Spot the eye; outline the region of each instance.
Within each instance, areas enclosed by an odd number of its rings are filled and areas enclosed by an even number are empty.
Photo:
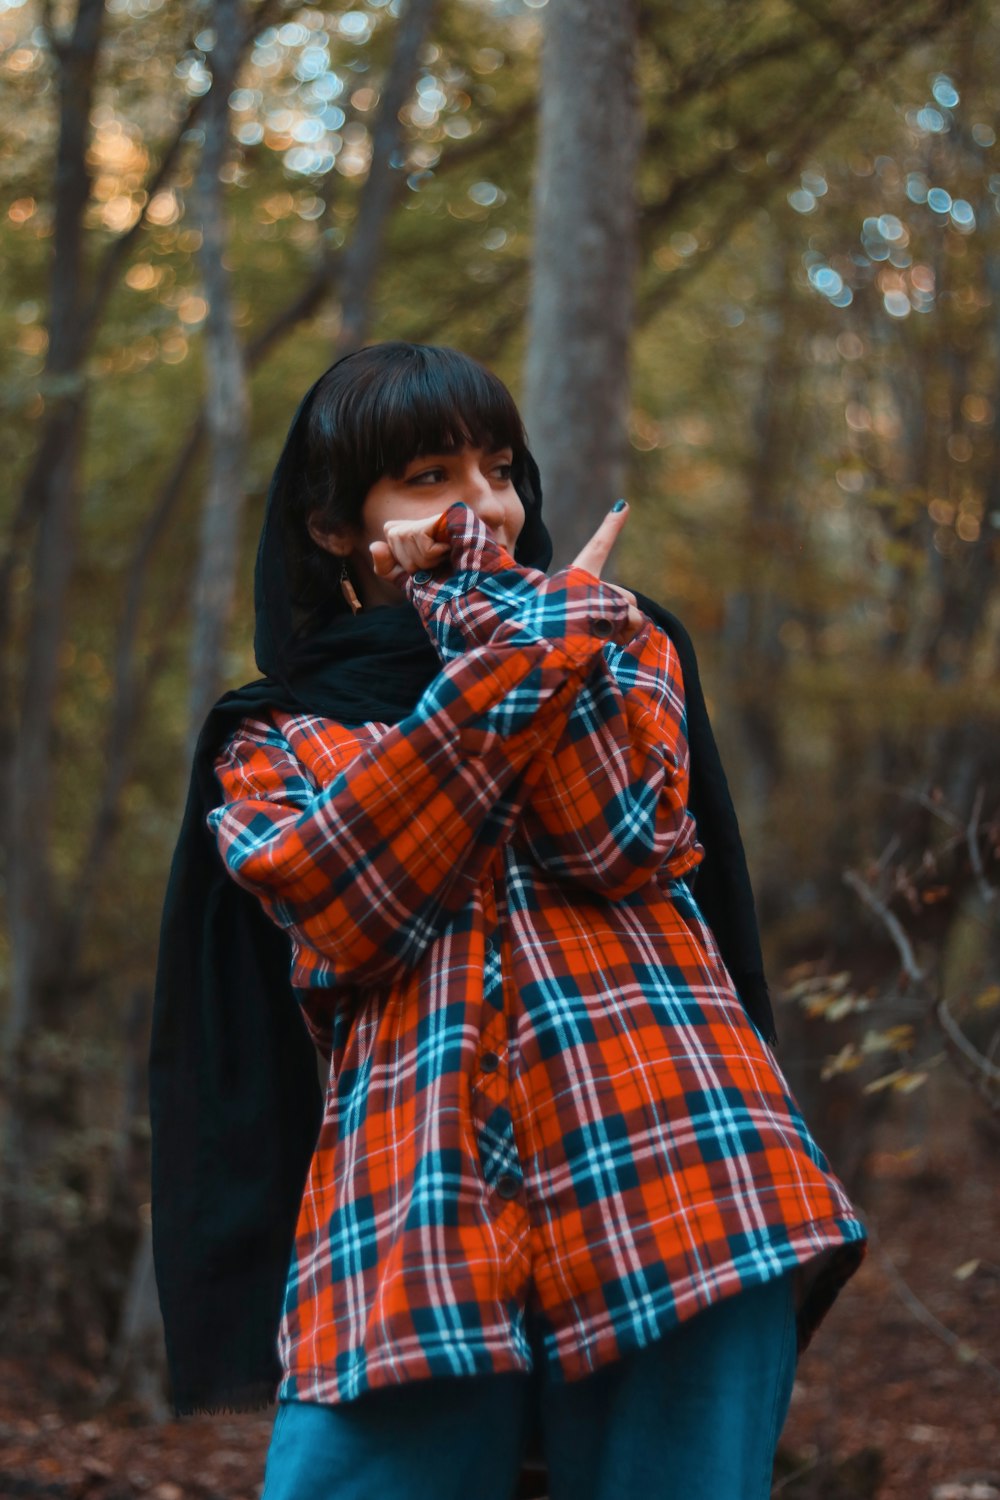
[[[411,485],[419,485],[430,483],[439,482],[445,475],[445,470],[440,466],[435,466],[411,476],[406,482]]]
[[[495,466],[494,472],[498,474],[504,483],[509,482],[511,478],[513,465],[512,462],[506,461]]]

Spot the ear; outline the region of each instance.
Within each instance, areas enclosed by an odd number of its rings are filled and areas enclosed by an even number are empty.
[[[327,530],[322,527],[322,512],[314,511],[308,516],[307,529],[311,538],[316,545],[334,555],[345,557],[349,555],[353,549],[354,543],[350,534],[346,529]]]

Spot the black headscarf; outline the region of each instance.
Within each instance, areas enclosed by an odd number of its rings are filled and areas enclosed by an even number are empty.
[[[255,571],[255,654],[262,678],[224,696],[211,711],[196,744],[189,791],[163,906],[150,1053],[153,1250],[175,1412],[250,1409],[271,1403],[281,1377],[276,1341],[298,1210],[323,1111],[315,1055],[290,984],[290,939],[227,873],[205,819],[222,797],[213,762],[242,719],[275,711],[312,713],[350,724],[402,721],[441,668],[418,612],[408,604],[370,609],[354,617],[339,598],[305,631],[293,607],[284,521],[288,496],[302,470],[309,413],[321,376],[297,409],[270,485]],[[691,761],[690,804],[706,854],[696,873],[697,897],[748,1013],[768,1041],[777,1042],[763,969],[754,905],[739,829],[702,696],[693,647],[679,619],[639,594],[638,605],[671,637],[678,652],[685,684]],[[511,475],[526,511],[515,560],[544,572],[551,560],[551,543],[541,515],[541,485],[535,460],[527,452]]]

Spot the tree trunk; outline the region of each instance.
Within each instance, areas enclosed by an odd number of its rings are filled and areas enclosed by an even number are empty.
[[[229,147],[229,96],[234,89],[244,42],[245,19],[241,0],[214,0],[212,16],[215,39],[211,54],[213,83],[204,117],[205,138],[196,185],[202,239],[199,256],[208,310],[204,328],[205,404],[209,474],[201,521],[195,580],[190,659],[190,750],[203,720],[219,692],[222,655],[235,589],[244,498],[244,468],[249,424],[247,383],[242,348],[234,325],[231,275],[224,259],[228,235],[221,173]]]
[[[56,980],[61,956],[52,944],[51,921],[55,903],[51,857],[52,755],[68,590],[74,562],[79,504],[79,463],[86,396],[81,329],[84,294],[83,224],[91,183],[86,159],[91,139],[90,116],[104,13],[103,0],[80,0],[70,32],[48,37],[57,61],[58,123],[47,357],[42,388],[46,409],[45,433],[23,487],[3,576],[0,619],[3,666],[2,743],[10,790],[4,841],[10,941],[10,980],[0,1073],[0,1209],[4,1279],[24,1290],[26,1305],[54,1304],[44,1284],[46,1270],[33,1235],[45,1210],[38,1168],[77,1123],[78,1096],[69,1077],[53,1103],[29,1063],[31,1037],[48,1023],[66,990]],[[19,680],[12,665],[17,623],[9,591],[16,566],[31,540],[31,597]],[[9,1301],[3,1317],[6,1332],[14,1315]]]
[[[530,340],[525,369],[524,407],[528,414],[530,443],[539,463],[546,494],[546,516],[554,538],[557,565],[574,557],[621,491],[626,459],[629,354],[636,247],[635,177],[641,130],[635,67],[637,11],[633,0],[550,0],[545,9],[539,157],[536,178]]]
[[[781,683],[786,657],[778,635],[789,606],[783,595],[783,576],[794,564],[800,540],[801,515],[789,497],[789,460],[800,438],[796,394],[802,382],[800,339],[789,308],[796,291],[792,269],[794,257],[783,225],[776,228],[762,276],[766,288],[768,320],[761,366],[756,376],[757,395],[750,417],[750,439],[744,478],[745,499],[742,512],[733,522],[738,582],[726,597],[721,656],[732,723],[731,741],[744,747],[739,790],[740,821],[747,847],[766,846],[766,826],[786,770],[780,720],[783,709]],[[758,913],[781,909],[786,899],[784,859],[777,870],[761,870],[755,884]]]
[[[50,414],[44,442],[28,475],[20,509],[26,527],[35,524],[32,607],[25,648],[17,735],[11,736],[10,811],[6,847],[10,897],[11,983],[4,1052],[8,1069],[27,1030],[36,1017],[46,914],[52,908],[48,810],[52,799],[52,742],[67,591],[74,561],[79,493],[78,471],[85,392],[82,364],[81,315],[84,300],[83,217],[91,186],[86,159],[91,136],[89,119],[104,12],[103,0],[80,0],[72,31],[65,39],[51,38],[58,64],[59,120],[56,167],[54,239],[50,281],[49,339],[43,390]],[[4,623],[11,628],[9,605],[5,602]],[[12,718],[9,702],[4,708],[8,726]]]
[[[341,257],[340,284],[341,324],[334,349],[337,358],[363,345],[370,322],[372,293],[376,284],[384,246],[386,225],[403,175],[397,164],[402,135],[399,115],[415,84],[420,50],[427,34],[437,0],[410,0],[397,25],[393,56],[382,88],[378,115],[372,134],[372,159],[351,237]]]

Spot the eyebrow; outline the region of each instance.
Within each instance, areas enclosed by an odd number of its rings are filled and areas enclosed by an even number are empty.
[[[406,468],[414,464],[427,462],[430,460],[454,457],[461,449],[449,449],[438,452],[429,452],[415,456],[407,461]],[[492,457],[504,452],[510,452],[513,456],[513,446],[509,444],[503,444],[496,448],[482,450],[487,457]]]

